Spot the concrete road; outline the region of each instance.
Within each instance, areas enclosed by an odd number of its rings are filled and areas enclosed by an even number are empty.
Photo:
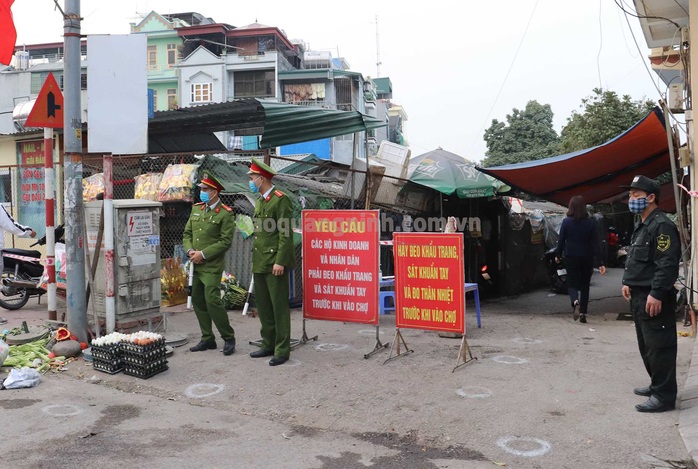
[[[633,387],[649,384],[639,356],[632,322],[615,320],[620,312],[627,312],[627,304],[620,296],[620,270],[612,268],[604,278],[595,274],[588,324],[573,322],[568,299],[543,290],[518,297],[482,303],[483,327],[478,330],[470,301],[466,320],[468,341],[475,359],[454,372],[460,340],[441,338],[434,332],[403,330],[405,341],[414,352],[384,364],[389,348],[366,360],[362,356],[375,345],[375,329],[365,325],[308,320],[306,332],[319,338],[293,350],[291,362],[278,367],[269,367],[266,359],[252,359],[247,354],[257,348],[247,342],[258,339],[259,320],[230,311],[238,342],[238,352],[227,358],[218,351],[191,353],[187,348],[199,339],[194,314],[175,307],[168,320],[168,334],[187,334],[191,343],[174,351],[168,370],[147,380],[98,372],[81,359],[68,365],[67,372],[46,375],[38,388],[0,391],[0,408],[5,431],[0,443],[1,467],[26,468],[138,467],[155,468],[453,468],[476,469],[501,466],[521,468],[614,468],[693,467],[678,430],[679,410],[658,414],[636,413],[634,405],[644,400],[631,392]],[[24,319],[40,324],[45,316],[44,306],[33,305],[17,312],[0,312],[12,326]],[[685,380],[694,343],[693,338],[679,338],[678,374],[680,388]],[[393,344],[394,316],[380,316],[380,341]],[[294,337],[301,336],[302,314],[293,312]]]

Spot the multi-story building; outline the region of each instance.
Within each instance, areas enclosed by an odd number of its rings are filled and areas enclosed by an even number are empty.
[[[301,70],[291,70],[279,73],[279,77],[283,91],[283,102],[307,106],[346,111],[357,111],[363,114],[375,116],[375,95],[372,91],[371,82],[365,79],[360,73],[349,71],[349,65],[344,58],[333,58],[330,52],[322,51],[306,51],[305,56],[305,68]],[[365,159],[367,138],[369,143],[375,144],[375,136],[360,133],[358,145],[354,145],[354,133],[331,138],[280,147],[280,155],[291,154],[313,153],[320,158],[347,165],[351,164],[354,148],[358,149],[356,155]]]
[[[183,42],[176,29],[214,23],[212,19],[193,12],[162,15],[152,11],[138,23],[131,23],[131,34],[147,34],[147,63],[148,87],[152,90],[154,111],[159,111],[175,109],[179,106],[179,89],[178,76],[176,67],[180,61],[183,48]]]
[[[376,93],[379,103],[384,104],[379,109],[379,118],[386,118],[388,121],[388,126],[384,129],[379,130],[380,133],[377,139],[378,146],[383,139],[401,145],[408,146],[404,129],[405,123],[408,119],[407,114],[403,107],[392,102],[392,83],[389,77],[373,78],[376,89]]]

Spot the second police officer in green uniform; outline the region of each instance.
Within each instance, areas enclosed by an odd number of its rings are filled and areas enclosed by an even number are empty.
[[[232,243],[235,226],[235,218],[231,208],[220,202],[219,194],[224,189],[221,183],[211,174],[204,174],[200,185],[200,198],[202,202],[194,205],[184,231],[183,240],[183,247],[194,266],[194,274],[191,294],[193,307],[198,320],[201,333],[201,341],[189,350],[195,352],[217,348],[211,324],[216,326],[224,342],[223,352],[226,356],[234,353],[236,344],[234,330],[230,324],[227,312],[221,298],[221,278],[225,265],[225,255]]]
[[[255,204],[254,217],[255,232],[253,247],[253,269],[255,296],[257,311],[260,319],[262,341],[260,349],[249,354],[254,358],[272,356],[268,364],[274,366],[286,363],[290,354],[290,337],[289,270],[295,265],[295,252],[292,229],[293,206],[290,198],[272,185],[271,179],[276,174],[274,170],[253,157],[249,173],[249,183],[251,192],[262,194]]]
[[[629,210],[641,217],[633,233],[622,282],[622,293],[624,298],[630,301],[640,354],[651,380],[650,386],[633,389],[635,394],[648,397],[646,402],[636,405],[636,409],[641,412],[661,412],[674,409],[677,392],[676,370],[677,338],[675,311],[676,295],[674,284],[678,276],[678,269],[681,256],[681,247],[677,227],[658,207],[660,188],[658,183],[646,176],[635,176],[629,187]]]

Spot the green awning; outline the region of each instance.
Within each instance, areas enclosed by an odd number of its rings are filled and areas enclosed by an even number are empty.
[[[386,126],[387,122],[353,111],[345,111],[333,110],[253,99],[242,99],[228,102],[203,105],[158,112],[149,121],[149,135],[158,137],[185,133],[200,134],[205,132],[234,131],[236,136],[251,135],[261,135],[260,148],[267,148],[310,141],[365,131]]]
[[[364,115],[355,111],[345,111],[333,110],[282,103],[260,102],[265,112],[265,124],[260,145],[264,149],[294,143],[298,143],[365,131],[385,126],[388,124],[376,118]]]

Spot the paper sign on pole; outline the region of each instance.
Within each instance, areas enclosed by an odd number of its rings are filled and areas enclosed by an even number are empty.
[[[307,319],[317,319],[374,324],[378,324],[379,258],[379,219],[377,210],[303,210],[302,215],[303,237],[302,243],[303,263],[303,316]]]

